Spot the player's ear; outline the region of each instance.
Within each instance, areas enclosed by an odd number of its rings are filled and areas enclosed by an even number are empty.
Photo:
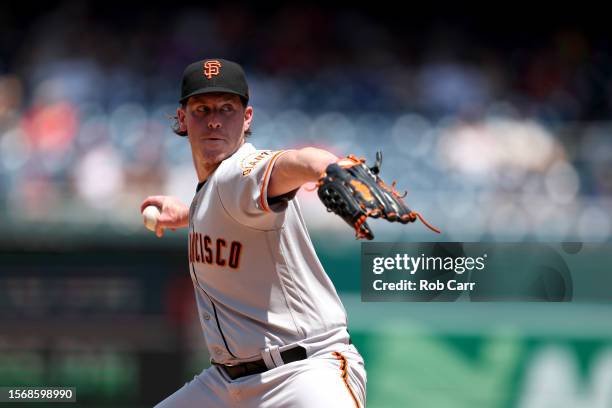
[[[247,106],[245,109],[244,115],[244,119],[243,130],[245,132],[249,129],[250,129],[253,116],[253,110],[252,106]]]
[[[186,132],[187,128],[185,122],[185,111],[182,107],[178,107],[177,110],[177,115],[176,115],[178,126],[178,131],[182,132]]]

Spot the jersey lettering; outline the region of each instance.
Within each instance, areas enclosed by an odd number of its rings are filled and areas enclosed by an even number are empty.
[[[200,254],[198,251],[198,247],[197,242],[198,244],[198,238],[200,234],[196,234],[196,236],[194,242],[195,256],[195,260],[196,262],[200,262],[201,261]]]
[[[189,254],[188,258],[191,263],[200,263],[212,265],[225,266],[234,269],[238,269],[240,264],[240,260],[242,249],[242,244],[236,241],[232,241],[229,246],[229,253],[227,259],[225,256],[228,245],[226,239],[222,238],[217,238],[213,243],[213,239],[209,236],[194,231],[189,234]]]
[[[226,243],[224,239],[218,238],[216,244],[216,261],[217,265],[222,266],[226,264],[225,260],[221,258],[221,246],[225,247]]]
[[[239,268],[240,260],[240,255],[242,246],[241,242],[233,241],[230,248],[230,253],[228,263],[229,266],[234,269],[238,269]]]
[[[272,151],[266,150],[268,151],[258,152],[250,155],[245,158],[240,162],[240,166],[242,170],[242,175],[245,176],[249,175],[258,164],[273,153]]]
[[[207,235],[206,234],[204,238],[205,244],[205,249],[206,253],[205,262],[210,264],[211,262],[212,264],[212,251],[210,248],[211,242],[212,242],[211,238]]]

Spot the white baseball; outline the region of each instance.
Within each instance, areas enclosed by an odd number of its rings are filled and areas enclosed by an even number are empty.
[[[153,205],[151,205],[146,207],[142,213],[145,227],[150,230],[154,232],[156,227],[157,221],[161,214],[159,208]]]

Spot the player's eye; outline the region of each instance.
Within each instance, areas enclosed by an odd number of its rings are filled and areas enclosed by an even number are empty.
[[[196,107],[196,111],[198,112],[207,113],[211,110],[206,106],[204,105],[200,105]]]
[[[227,104],[222,106],[221,109],[222,112],[227,113],[232,112],[234,110],[232,105]]]

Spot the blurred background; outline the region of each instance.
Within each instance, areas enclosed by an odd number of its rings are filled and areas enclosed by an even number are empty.
[[[1,386],[52,385],[76,386],[78,403],[69,406],[118,407],[151,407],[210,364],[198,322],[187,266],[185,232],[169,233],[160,241],[143,228],[138,204],[149,194],[175,194],[189,204],[197,182],[187,141],[173,134],[170,127],[177,105],[180,78],[185,65],[205,57],[220,57],[240,61],[248,75],[255,114],[251,142],[259,148],[274,149],[315,145],[342,155],[353,153],[373,163],[375,150],[383,150],[382,178],[398,181],[398,190],[408,190],[407,203],[445,233],[439,237],[420,225],[401,226],[375,221],[371,223],[378,241],[610,242],[612,234],[612,37],[605,12],[566,10],[563,16],[525,6],[456,11],[451,9],[398,11],[313,4],[257,6],[235,2],[207,6],[188,1],[167,5],[51,1],[39,4],[3,3],[0,7],[0,381]],[[368,372],[368,407],[555,407],[608,408],[612,406],[612,307],[607,303],[361,303],[359,284],[359,247],[346,223],[324,211],[314,192],[301,191],[298,195],[321,259],[346,305],[353,341],[364,355]]]

